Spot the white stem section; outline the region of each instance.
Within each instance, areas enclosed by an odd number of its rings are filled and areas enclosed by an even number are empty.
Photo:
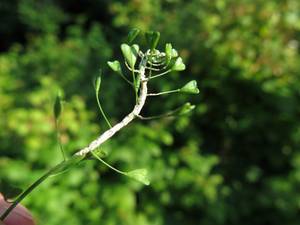
[[[75,153],[75,155],[78,155],[83,156],[90,152],[94,151],[96,149],[102,144],[109,139],[116,133],[126,126],[135,118],[139,115],[145,103],[147,96],[147,84],[148,80],[146,77],[145,73],[145,69],[147,61],[147,57],[142,58],[142,59],[140,63],[138,72],[140,73],[141,81],[140,93],[135,106],[131,113],[130,113],[125,117],[124,117],[122,121],[118,123],[108,130],[106,131],[102,134],[96,139],[91,142],[88,146],[82,149]]]

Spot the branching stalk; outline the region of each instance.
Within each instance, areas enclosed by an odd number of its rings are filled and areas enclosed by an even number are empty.
[[[146,95],[148,96],[157,96],[169,94],[173,93],[180,92],[180,89],[174,89],[176,90],[172,90],[163,92],[155,93],[150,93]]]
[[[133,83],[129,80],[121,73],[120,74],[120,75],[126,82],[132,86],[133,86]]]
[[[152,79],[165,75],[170,72],[172,71],[170,69],[162,73],[152,76],[150,79]]]
[[[106,116],[101,106],[98,94],[100,93],[96,92],[96,98],[99,109],[102,115],[110,129],[112,126]]]
[[[118,173],[123,174],[121,175],[126,175],[126,173],[122,171],[121,171],[107,163],[102,159],[95,153],[92,151],[92,153],[91,151],[92,155],[102,163],[111,169]]]
[[[113,135],[126,126],[138,115],[139,115],[145,103],[147,96],[147,83],[148,79],[146,77],[145,73],[145,69],[147,61],[147,57],[143,57],[141,61],[139,66],[139,70],[138,70],[141,77],[141,83],[139,95],[135,106],[131,113],[124,117],[122,121],[118,123],[98,137],[98,138],[93,141],[86,147],[82,149],[75,153],[75,155],[81,155],[81,156],[85,155],[90,152],[94,151],[96,149],[102,144],[113,136]]]
[[[167,117],[171,117],[176,116],[176,115],[182,108],[183,107],[179,107],[166,113],[154,116],[150,116],[146,117],[141,115],[137,115],[138,118],[142,120],[148,120],[159,119]]]

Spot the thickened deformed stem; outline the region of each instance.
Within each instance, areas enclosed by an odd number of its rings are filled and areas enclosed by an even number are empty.
[[[90,152],[94,151],[96,149],[103,143],[113,136],[113,135],[126,126],[135,118],[139,115],[145,103],[147,96],[148,89],[147,88],[147,84],[148,80],[145,73],[145,70],[147,62],[147,56],[144,56],[141,60],[138,71],[139,75],[140,73],[141,84],[138,98],[137,99],[136,104],[133,110],[128,115],[124,117],[122,121],[118,123],[108,130],[106,131],[96,139],[93,141],[86,147],[82,149],[75,153],[75,155],[78,155],[83,156]]]

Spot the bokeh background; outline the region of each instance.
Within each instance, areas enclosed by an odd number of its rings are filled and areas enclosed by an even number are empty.
[[[109,154],[106,160],[120,169],[127,170],[146,167],[150,172],[152,184],[147,187],[121,176],[96,162],[90,161],[61,176],[48,180],[30,195],[23,203],[34,212],[38,224],[57,225],[226,225],[297,225],[300,220],[300,61],[299,48],[300,26],[300,0],[131,0],[109,1],[101,0],[0,0],[0,178],[6,182],[25,188],[47,169],[62,159],[56,140],[52,107],[58,88],[62,89],[66,100],[61,126],[63,143],[69,155],[84,146],[107,128],[98,111],[92,84],[93,77],[97,77],[100,67],[103,71],[101,94],[102,105],[113,123],[118,121],[131,110],[134,103],[134,95],[126,83],[107,68],[106,60],[121,59],[120,46],[131,28],[137,27],[144,31],[157,30],[161,32],[161,49],[165,42],[171,42],[184,59],[187,69],[181,73],[174,73],[151,83],[151,90],[156,91],[180,87],[191,79],[197,79],[201,93],[197,96],[177,95],[149,99],[143,113],[147,115],[159,114],[189,101],[198,106],[189,116],[148,122],[136,121],[102,146]]]

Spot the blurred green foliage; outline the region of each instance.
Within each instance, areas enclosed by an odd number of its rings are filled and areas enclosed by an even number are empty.
[[[100,224],[105,225],[183,225],[219,225],[223,224],[238,225],[284,224],[297,225],[300,218],[300,124],[299,117],[300,89],[299,74],[300,2],[296,0],[240,0],[185,0],[63,1],[5,0],[0,2],[0,119],[0,178],[14,185],[25,188],[51,166],[57,163],[61,157],[55,134],[55,121],[51,111],[58,90],[62,88],[66,101],[61,121],[62,141],[69,155],[87,144],[106,128],[98,113],[92,85],[93,77],[97,76],[100,66],[103,71],[101,95],[103,106],[114,124],[130,111],[134,103],[134,96],[127,84],[109,70],[106,61],[121,57],[119,46],[124,40],[130,28],[137,27],[143,30],[160,30],[162,43],[170,42],[180,53],[188,68],[182,73],[176,73],[152,83],[151,91],[177,89],[191,79],[197,80],[201,95],[190,96],[176,95],[149,99],[143,115],[160,114],[189,100],[198,105],[192,116],[146,122],[136,121],[102,147],[109,153],[107,160],[115,166],[124,170],[146,167],[150,172],[152,179],[151,186],[146,186],[118,175],[93,161],[83,164],[64,175],[49,180],[32,193],[24,202],[33,212],[39,224],[58,225]]]

